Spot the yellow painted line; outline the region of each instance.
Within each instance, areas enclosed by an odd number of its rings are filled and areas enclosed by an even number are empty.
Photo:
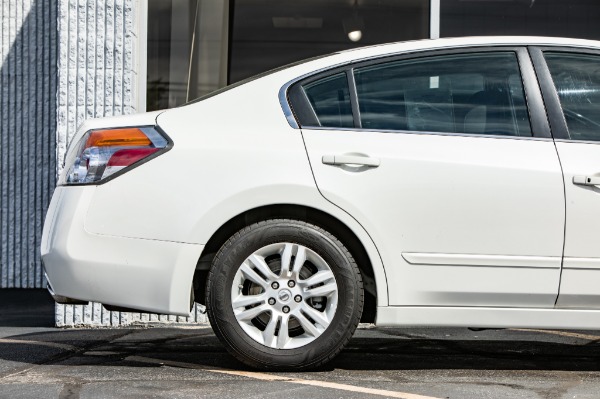
[[[128,356],[125,360],[135,361],[145,363],[159,364],[174,367],[197,369],[210,372],[249,378],[266,381],[275,381],[326,388],[389,397],[389,398],[412,399],[440,399],[438,398],[408,393],[378,389],[368,388],[351,385],[315,380],[311,380],[285,377],[266,373],[246,371],[239,371],[220,368],[210,368],[190,363],[155,359],[139,356]]]
[[[600,336],[596,335],[576,333],[564,331],[549,330],[537,329],[521,329],[515,328],[511,331],[531,332],[548,334],[561,336],[580,339],[583,339],[591,341],[600,340]]]
[[[20,340],[4,338],[0,340],[0,344],[4,343],[9,344],[35,345],[44,346],[61,349],[70,351],[74,351],[80,349],[71,345],[52,342],[39,341],[29,340]]]

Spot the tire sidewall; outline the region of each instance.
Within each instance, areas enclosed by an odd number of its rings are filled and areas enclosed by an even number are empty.
[[[213,325],[218,331],[220,336],[233,351],[247,359],[256,366],[268,367],[275,364],[282,367],[310,366],[334,355],[345,341],[348,331],[355,328],[356,312],[362,311],[362,303],[359,299],[361,287],[356,277],[351,258],[343,245],[332,236],[319,228],[303,222],[293,221],[278,221],[274,220],[260,223],[242,231],[222,247],[213,264],[215,274],[207,291],[209,308],[209,316]],[[338,287],[338,301],[335,315],[327,329],[311,343],[298,348],[281,350],[268,347],[257,342],[246,334],[235,317],[231,302],[231,289],[235,275],[246,258],[259,249],[267,245],[282,242],[294,243],[310,248],[326,261],[333,273]]]

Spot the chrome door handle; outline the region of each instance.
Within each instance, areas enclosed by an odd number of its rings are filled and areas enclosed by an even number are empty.
[[[591,186],[600,185],[600,177],[596,176],[589,176],[575,175],[577,176],[573,176],[573,184],[580,185]]]
[[[322,163],[328,165],[352,165],[374,167],[378,167],[380,164],[380,160],[376,158],[366,157],[368,156],[344,155],[324,155],[322,158]]]

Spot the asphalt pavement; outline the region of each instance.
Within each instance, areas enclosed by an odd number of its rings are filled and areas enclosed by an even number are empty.
[[[446,398],[589,398],[600,399],[600,331],[544,331],[515,329],[474,331],[464,328],[376,328],[362,324],[348,346],[333,362],[320,370],[299,373],[257,372],[242,365],[227,353],[208,326],[162,326],[125,328],[65,329],[54,328],[54,304],[45,292],[36,290],[0,290],[0,398],[289,398],[394,398],[417,399]]]

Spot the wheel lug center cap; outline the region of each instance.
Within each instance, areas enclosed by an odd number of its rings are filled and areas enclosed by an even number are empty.
[[[286,303],[290,301],[292,297],[292,296],[291,292],[287,289],[283,289],[279,291],[278,296],[279,300],[284,303]]]

